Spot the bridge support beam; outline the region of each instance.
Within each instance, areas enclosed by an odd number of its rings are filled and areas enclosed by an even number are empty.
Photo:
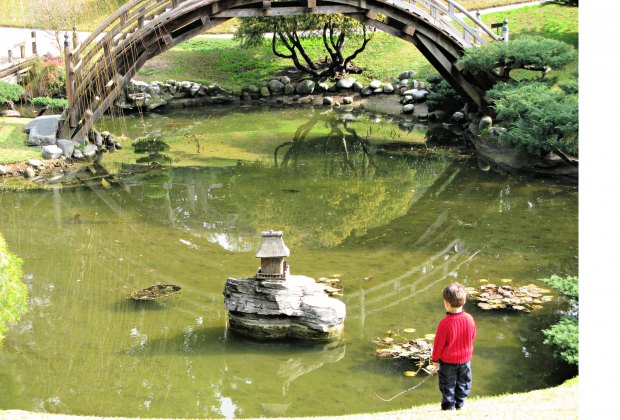
[[[466,101],[473,105],[478,109],[483,109],[486,105],[483,99],[483,91],[468,80],[465,77],[456,67],[454,63],[455,59],[449,59],[440,48],[435,45],[432,41],[420,33],[416,33],[413,38],[417,40],[416,45],[420,51],[425,57],[437,70]]]

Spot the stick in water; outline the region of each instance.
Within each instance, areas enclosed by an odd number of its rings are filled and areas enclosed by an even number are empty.
[[[419,387],[421,385],[432,376],[430,374],[416,385],[403,391],[402,391],[388,399],[385,399],[378,395],[378,394],[374,393],[376,397],[380,399],[385,402],[387,402],[391,401],[400,396],[410,391],[412,391]]]

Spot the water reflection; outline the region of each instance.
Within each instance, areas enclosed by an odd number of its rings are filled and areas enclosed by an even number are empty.
[[[94,187],[0,194],[0,225],[12,251],[24,259],[32,303],[31,312],[7,335],[0,359],[0,407],[107,416],[173,417],[233,417],[335,415],[383,410],[372,394],[392,395],[412,385],[402,374],[408,365],[372,359],[372,339],[388,329],[413,327],[423,334],[432,333],[443,314],[440,292],[444,284],[455,279],[473,286],[481,279],[512,278],[515,283],[528,283],[550,274],[573,274],[577,267],[577,189],[548,182],[481,172],[475,161],[460,162],[441,155],[401,158],[377,152],[377,147],[410,140],[417,133],[401,131],[391,139],[389,122],[370,123],[363,115],[313,123],[304,113],[289,110],[281,114],[248,114],[249,123],[232,114],[202,118],[188,113],[189,123],[164,133],[171,146],[166,153],[172,158],[194,156],[194,164],[122,176],[122,187]],[[284,229],[294,271],[315,277],[341,273],[347,312],[344,345],[332,348],[305,347],[292,343],[260,344],[227,334],[222,288],[227,277],[254,274],[260,230]],[[475,352],[477,395],[529,390],[559,383],[568,376],[564,367],[554,361],[540,331],[553,323],[567,305],[558,300],[533,316],[500,316],[470,307],[480,329]],[[155,305],[139,305],[127,298],[131,291],[159,282],[181,284],[183,294]],[[395,400],[393,409],[437,401],[436,383],[429,381],[406,398]],[[207,159],[226,145],[236,148],[216,162]],[[149,129],[171,122],[148,117]],[[144,133],[144,126],[128,122],[134,132]],[[199,145],[184,135],[188,133],[199,137]],[[127,161],[137,157],[126,147]]]

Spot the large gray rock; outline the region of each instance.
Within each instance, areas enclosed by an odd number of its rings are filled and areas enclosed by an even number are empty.
[[[352,89],[354,84],[356,81],[356,79],[351,77],[347,77],[349,78],[340,79],[336,84],[339,89]]]
[[[3,117],[21,117],[21,114],[18,112],[20,111],[12,110],[5,110],[0,113],[0,115]]]
[[[98,147],[91,143],[88,143],[84,148],[83,152],[82,152],[84,157],[91,157],[95,156]]]
[[[323,98],[323,105],[332,105],[334,104],[334,100],[333,97],[327,96]]]
[[[30,159],[25,162],[30,166],[35,167],[40,167],[44,166],[44,164],[41,160],[37,159]]]
[[[399,76],[399,79],[403,80],[405,79],[409,79],[415,77],[416,75],[415,71],[411,70],[407,71],[403,71]]]
[[[480,130],[486,129],[484,128],[489,128],[491,127],[493,122],[491,117],[489,116],[484,116],[480,119],[478,127],[479,131]]]
[[[414,105],[412,104],[407,104],[402,107],[401,112],[404,114],[412,114],[414,111]]]
[[[305,94],[309,94],[313,93],[316,85],[314,81],[307,79],[302,81],[297,85],[297,86],[296,90],[298,94],[304,95]]]
[[[288,95],[290,95],[294,94],[295,90],[295,86],[293,84],[289,83],[284,85],[284,93]]]
[[[272,94],[279,94],[283,93],[284,89],[284,84],[277,80],[271,80],[268,84],[269,89]]]
[[[145,104],[147,108],[147,110],[151,111],[167,104],[167,101],[163,99],[161,95],[155,93],[151,93],[150,98],[145,101]]]
[[[378,89],[380,86],[381,88],[382,83],[380,80],[374,80],[369,84],[369,88],[373,90]]]
[[[465,116],[463,112],[457,111],[451,117],[452,120],[456,122],[460,122],[464,120],[465,118]]]
[[[354,92],[359,92],[364,88],[362,84],[358,82],[356,82],[353,84],[353,88]]]
[[[62,149],[55,145],[47,145],[41,147],[42,157],[45,159],[58,159],[63,153]]]
[[[361,95],[364,96],[368,96],[372,95],[373,91],[373,90],[368,87],[364,87],[360,92]]]
[[[279,80],[283,85],[287,85],[287,84],[291,83],[291,79],[287,76],[281,76]]]
[[[343,105],[344,104],[352,104],[353,102],[353,98],[349,96],[346,96],[342,98]]]
[[[57,141],[56,145],[62,150],[62,154],[67,157],[71,157],[73,154],[75,147],[75,143],[71,140],[61,139]]]
[[[8,173],[8,169],[5,166],[1,165],[0,166],[0,176],[5,175]]]
[[[25,126],[24,131],[25,133],[29,134],[27,145],[30,146],[51,145],[56,143],[56,134],[58,127],[60,115],[51,115],[45,116],[37,117]]]
[[[261,97],[268,97],[270,96],[270,92],[268,87],[264,86],[262,88],[261,86],[260,93]]]
[[[229,327],[238,333],[258,338],[298,338],[322,341],[329,341],[341,337],[346,313],[345,303],[326,295],[324,286],[315,282],[312,278],[299,275],[288,275],[286,280],[265,280],[253,278],[242,279],[228,278],[224,288],[224,304],[229,313]]]
[[[319,92],[326,92],[330,90],[330,85],[324,82],[321,82],[316,86],[316,90]]]
[[[394,92],[395,90],[392,84],[390,83],[388,83],[383,86],[383,92],[387,94],[390,94]]]
[[[27,178],[33,178],[36,174],[35,170],[33,168],[29,166],[24,171],[24,177]]]
[[[131,93],[133,94],[128,94],[127,97],[128,98],[130,102],[134,104],[134,106],[142,108],[146,105],[147,100],[150,100],[152,96],[150,94],[146,93]]]

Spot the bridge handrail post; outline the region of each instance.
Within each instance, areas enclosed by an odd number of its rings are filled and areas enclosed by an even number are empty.
[[[493,33],[493,31],[476,16],[474,15],[464,7],[457,2],[453,0],[444,0],[449,4],[451,4],[468,18],[474,22],[475,27],[478,27],[488,35],[494,40],[498,41],[499,37]]]
[[[76,25],[74,23],[72,34],[72,39],[73,49],[75,50],[77,47],[79,43],[79,38]]]
[[[74,75],[72,62],[71,57],[71,51],[69,43],[69,37],[68,33],[65,33],[64,50],[65,65],[66,77],[66,92],[68,105],[69,115],[68,114],[69,121],[69,125],[74,128],[76,124],[75,118],[75,114],[73,108],[74,102]]]
[[[507,42],[509,41],[509,32],[508,19],[506,18],[504,18],[502,26],[502,41]]]
[[[36,36],[36,31],[31,31],[32,47],[32,54],[36,56],[37,55],[38,55],[37,41]]]

